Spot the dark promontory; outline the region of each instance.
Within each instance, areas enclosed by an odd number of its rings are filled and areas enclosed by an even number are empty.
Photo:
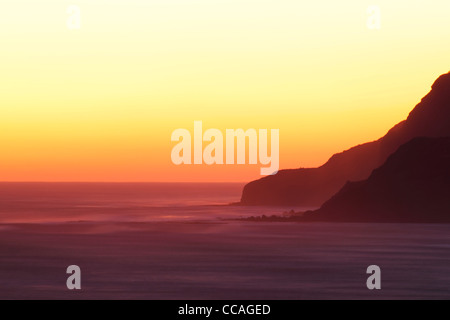
[[[317,221],[350,222],[450,222],[450,137],[445,138],[416,138],[399,148],[397,152],[390,156],[384,165],[374,171],[367,180],[347,183],[340,191],[323,205],[319,210],[305,213],[302,220]]]
[[[443,137],[450,136],[450,72],[438,78],[433,85],[431,90],[414,109],[405,121],[398,124],[379,140],[357,146],[338,154],[333,155],[324,165],[318,168],[282,170],[275,175],[265,177],[247,184],[244,188],[241,200],[241,205],[279,205],[320,206],[335,194],[349,181],[357,181],[367,179],[374,169],[379,167],[402,145],[416,137]]]

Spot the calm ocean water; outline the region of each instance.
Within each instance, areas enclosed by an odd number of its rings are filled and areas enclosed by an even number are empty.
[[[227,206],[231,203],[238,202],[244,185],[236,183],[210,184],[192,183],[44,183],[0,183],[0,223],[42,223],[84,221],[130,222],[206,220],[216,220],[222,218],[236,218],[264,214],[268,215],[277,214],[297,208],[287,207],[249,207]]]
[[[450,299],[450,225],[427,224],[307,223],[285,223],[226,221],[221,219],[262,214],[278,214],[291,208],[236,207],[223,205],[239,200],[242,185],[234,184],[13,184],[1,183],[0,189],[0,299],[7,299],[300,299]],[[73,264],[79,265],[82,271],[82,291],[69,291],[66,287],[66,267]],[[374,264],[381,266],[382,290],[371,291],[366,288],[367,267]]]

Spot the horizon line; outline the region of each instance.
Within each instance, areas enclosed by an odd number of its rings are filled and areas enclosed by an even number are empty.
[[[175,183],[180,184],[184,183],[189,184],[213,184],[211,183],[223,184],[227,183],[232,184],[243,183],[247,183],[250,181],[24,181],[4,181],[0,180],[0,183],[85,183],[83,184],[91,183],[104,184],[108,183],[115,184],[131,184],[131,183],[135,184],[142,183],[140,184],[159,183]]]

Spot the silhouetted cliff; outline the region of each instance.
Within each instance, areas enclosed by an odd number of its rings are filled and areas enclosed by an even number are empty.
[[[248,183],[244,188],[240,204],[247,205],[286,205],[319,206],[332,196],[349,181],[356,181],[368,178],[372,171],[384,163],[390,154],[396,151],[398,147],[416,137],[441,137],[450,136],[450,72],[438,78],[433,85],[431,90],[414,109],[405,121],[401,122],[394,127],[383,137],[376,141],[360,145],[338,154],[333,155],[324,165],[318,168],[282,170],[273,176],[268,176],[258,180]]]
[[[397,152],[390,156],[384,165],[374,171],[367,180],[347,183],[340,191],[323,205],[319,210],[305,213],[302,220],[322,221],[357,222],[450,222],[450,138],[416,138],[399,148]]]

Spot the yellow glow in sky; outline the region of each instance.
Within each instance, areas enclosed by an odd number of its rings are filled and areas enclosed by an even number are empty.
[[[201,119],[205,128],[280,129],[280,168],[320,166],[334,153],[380,137],[397,122],[401,121],[429,90],[432,83],[439,75],[449,71],[450,43],[450,2],[446,0],[421,1],[349,0],[344,1],[238,0],[99,0],[43,1],[16,0],[0,2],[0,180],[7,181],[246,181],[259,177],[259,166],[174,166],[171,161],[171,132],[179,127],[193,130],[193,122]],[[367,29],[368,5],[378,5],[381,10],[381,29]],[[71,4],[80,7],[80,29],[69,30],[67,9]]]

